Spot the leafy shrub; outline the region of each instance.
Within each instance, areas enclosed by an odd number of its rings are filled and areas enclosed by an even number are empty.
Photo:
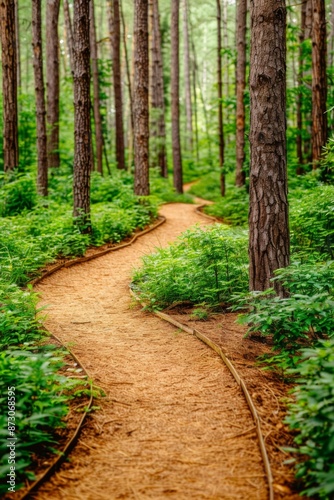
[[[301,264],[297,262],[287,268],[278,270],[274,279],[280,281],[290,293],[287,298],[279,298],[272,289],[262,292],[253,292],[238,299],[236,308],[247,308],[249,312],[240,315],[239,321],[249,325],[248,333],[259,332],[263,335],[273,335],[273,349],[277,354],[263,357],[267,363],[286,372],[288,368],[296,366],[300,360],[300,348],[319,342],[322,337],[331,336],[334,331],[334,301],[333,288],[334,266],[333,262],[322,264]]]
[[[303,493],[309,496],[316,496],[322,499],[331,500],[334,495],[334,392],[334,339],[324,341],[320,341],[320,345],[314,349],[302,350],[302,362],[293,373],[300,375],[299,384],[294,391],[295,401],[289,408],[289,413],[286,420],[290,427],[298,432],[295,441],[297,448],[291,450],[302,455],[297,466],[297,477],[302,479],[306,487]]]
[[[325,255],[330,258],[334,258],[334,186],[321,186],[307,193],[304,193],[302,198],[293,201],[291,205],[290,218],[291,242],[295,250],[309,253],[315,251]]]
[[[13,174],[11,179],[6,176],[7,182],[2,184],[0,191],[0,216],[6,216],[19,214],[25,210],[30,210],[37,204],[37,196],[35,182],[32,176],[28,175],[23,175]]]
[[[139,288],[144,299],[149,301],[151,307],[162,308],[175,302],[188,301],[194,303],[221,304],[230,302],[230,298],[233,293],[246,290],[248,283],[247,235],[243,232],[229,230],[224,226],[217,224],[204,229],[197,227],[182,234],[175,243],[164,249],[159,249],[156,253],[143,257],[143,267],[135,272],[134,277],[135,286]]]
[[[248,195],[245,188],[238,188],[234,187],[229,189],[225,197],[222,198],[213,205],[205,206],[205,213],[212,215],[221,219],[225,222],[237,226],[245,225],[248,220],[248,208],[249,204],[248,199]]]
[[[67,414],[67,403],[71,390],[77,385],[77,381],[61,375],[57,373],[62,365],[61,357],[54,356],[52,352],[37,353],[22,351],[5,351],[0,354],[0,406],[1,410],[0,417],[0,457],[1,461],[0,476],[4,478],[9,472],[9,449],[7,445],[9,436],[7,419],[9,409],[8,396],[12,404],[15,400],[15,446],[16,461],[15,465],[16,481],[17,487],[27,475],[31,480],[34,476],[25,470],[31,463],[33,454],[37,453],[41,454],[47,450],[47,446],[55,442],[53,436],[56,429],[64,426],[62,419]],[[9,485],[3,482],[0,486],[0,493],[6,492]]]

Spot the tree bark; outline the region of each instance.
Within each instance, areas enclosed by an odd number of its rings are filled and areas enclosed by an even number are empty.
[[[22,83],[21,72],[21,61],[20,40],[20,26],[19,19],[18,4],[18,0],[15,0],[15,16],[16,36],[16,40],[17,62],[17,86],[19,90],[20,91]]]
[[[134,152],[135,168],[134,191],[136,195],[149,195],[149,103],[148,99],[149,77],[149,62],[148,31],[148,0],[135,0],[134,39],[134,104]]]
[[[123,101],[121,81],[120,43],[120,13],[119,0],[113,0],[112,5],[113,20],[112,41],[113,78],[114,88],[115,112],[116,140],[116,160],[118,169],[125,169],[124,144],[123,106]]]
[[[245,172],[243,168],[245,159],[245,111],[244,96],[246,80],[246,31],[247,9],[247,0],[238,0],[237,7],[237,56],[236,79],[236,161],[236,186],[241,187],[245,185]]]
[[[60,0],[47,0],[46,25],[46,33],[47,85],[47,113],[48,135],[48,168],[54,168],[59,167],[60,163],[59,146],[59,47],[58,24],[60,5]]]
[[[254,291],[263,291],[271,286],[270,280],[273,276],[275,270],[289,265],[289,240],[288,217],[286,148],[286,47],[285,43],[286,23],[286,13],[285,0],[258,0],[251,2],[251,53],[250,76],[251,120],[250,136],[251,156],[250,179],[249,244],[250,270],[250,289]],[[274,286],[279,295],[284,296],[284,291],[277,282]]]
[[[103,145],[102,122],[100,107],[100,96],[99,98],[100,90],[99,80],[98,57],[98,52],[96,36],[95,17],[94,0],[90,0],[89,4],[90,16],[90,40],[91,62],[92,66],[93,88],[93,105],[95,129],[96,159],[97,159],[97,171],[103,176]]]
[[[48,192],[48,176],[47,153],[46,115],[45,97],[45,93],[43,71],[42,31],[41,0],[32,0],[32,35],[33,57],[33,61],[35,85],[36,113],[37,137],[38,166],[37,183],[38,192],[43,196],[47,196]]]
[[[322,153],[322,148],[326,145],[328,132],[327,127],[327,111],[326,107],[327,95],[326,56],[327,55],[326,34],[326,21],[325,0],[312,0],[313,19],[312,34],[312,157],[313,169],[317,168],[318,162]]]
[[[16,37],[15,12],[15,6],[12,0],[2,0],[0,4],[2,59],[3,97],[3,117],[4,121],[3,130],[4,172],[6,172],[18,167],[19,158],[18,143],[18,119],[17,96],[17,60]]]
[[[160,167],[160,172],[163,177],[167,177],[166,135],[165,126],[165,115],[164,92],[163,71],[162,46],[159,11],[158,0],[151,0],[150,4],[151,20],[150,30],[152,35],[151,42],[151,105],[152,109],[151,130],[151,135],[157,138],[155,150],[154,164]]]
[[[63,0],[64,19],[66,35],[68,50],[69,57],[70,61],[70,65],[72,76],[73,74],[73,69],[74,65],[73,60],[73,46],[74,44],[73,39],[73,35],[72,24],[69,6],[68,0]]]
[[[217,78],[218,100],[218,133],[219,155],[219,164],[221,171],[220,177],[220,181],[221,195],[225,197],[225,192],[226,188],[225,183],[225,175],[223,170],[224,164],[224,139],[223,122],[222,83],[222,59],[221,54],[222,48],[221,25],[221,7],[220,0],[217,0],[217,32],[218,36],[217,53]]]
[[[302,104],[303,96],[302,90],[303,80],[303,66],[304,62],[303,57],[303,43],[305,39],[306,15],[306,1],[304,0],[301,4],[301,25],[299,39],[300,46],[299,47],[299,61],[298,82],[299,90],[297,100],[297,128],[298,132],[296,141],[297,149],[298,166],[296,171],[297,175],[301,175],[303,171],[302,167],[303,161],[303,143],[302,139],[303,125]]]
[[[187,0],[183,0],[183,29],[184,51],[184,70],[185,94],[186,116],[187,143],[188,150],[192,151],[193,147],[193,137],[192,114],[191,87],[190,66],[189,34],[188,22],[189,14],[189,9],[188,5]]]
[[[173,171],[174,187],[178,193],[183,193],[183,184],[182,163],[180,137],[179,101],[179,0],[172,0],[171,17],[171,110],[172,132]]]
[[[81,232],[88,233],[91,231],[90,219],[90,183],[91,161],[91,141],[90,118],[90,43],[89,2],[86,0],[75,0],[74,5],[74,49],[73,53],[74,57],[74,93],[75,125],[75,145],[73,190],[74,198],[74,209],[73,214],[77,221]]]

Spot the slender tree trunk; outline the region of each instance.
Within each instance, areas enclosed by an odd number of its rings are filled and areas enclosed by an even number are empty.
[[[149,77],[149,58],[148,35],[148,0],[135,0],[134,40],[135,41],[134,54],[134,122],[135,126],[134,130],[135,176],[134,191],[136,195],[149,195],[149,103],[148,99]]]
[[[38,168],[37,181],[37,186],[39,193],[43,196],[47,196],[48,192],[48,176],[47,153],[46,117],[45,95],[43,71],[42,33],[41,0],[32,0],[32,34],[33,56],[33,60],[35,84],[36,111],[37,133]]]
[[[246,80],[246,31],[247,9],[247,0],[238,0],[237,7],[237,56],[236,79],[236,133],[236,186],[241,187],[245,185],[245,172],[243,168],[245,159],[245,111],[244,96]]]
[[[123,42],[125,61],[126,65],[127,81],[129,97],[130,116],[131,122],[131,126],[133,132],[134,127],[133,112],[133,105],[132,88],[130,68],[130,64],[129,59],[127,46],[126,39],[126,28],[124,16],[121,1],[120,4],[120,10],[122,25]]]
[[[196,88],[197,76],[196,74],[197,70],[196,59],[196,55],[193,37],[193,30],[192,25],[190,20],[191,38],[192,59],[191,63],[192,73],[193,97],[194,101],[194,116],[195,134],[196,154],[196,158],[198,164],[199,162],[199,141],[198,120],[198,116],[197,93]]]
[[[325,0],[312,0],[313,19],[312,34],[312,157],[313,169],[316,169],[319,160],[322,153],[322,148],[326,145],[328,132],[327,127],[327,111],[326,107],[327,95],[326,56],[327,49],[326,40],[326,21]]]
[[[217,31],[218,35],[217,58],[217,77],[218,99],[218,129],[219,151],[219,164],[221,171],[220,177],[220,181],[221,195],[225,197],[225,175],[223,170],[224,164],[224,141],[223,122],[222,83],[222,62],[221,53],[222,49],[221,28],[221,9],[220,0],[217,0]]]
[[[47,113],[48,135],[48,168],[59,167],[60,163],[59,148],[59,48],[58,23],[60,4],[60,0],[47,0],[46,25],[46,38],[47,80]]]
[[[72,24],[69,6],[68,0],[63,0],[64,18],[65,28],[66,32],[66,36],[68,51],[70,61],[70,65],[72,76],[73,74],[73,66],[74,68],[73,59],[73,46],[74,44],[73,39],[73,35]]]
[[[174,187],[178,193],[183,193],[183,184],[182,163],[180,137],[179,100],[179,0],[172,0],[171,21],[171,103],[172,137],[173,163],[173,173]]]
[[[187,0],[183,0],[183,29],[184,51],[184,62],[185,94],[186,116],[187,143],[188,150],[192,151],[193,147],[193,136],[192,113],[191,88],[190,63],[189,34],[188,22],[189,16],[189,8]]]
[[[299,38],[299,61],[298,84],[299,90],[297,100],[297,130],[298,130],[296,143],[297,147],[298,166],[296,171],[297,175],[301,175],[303,172],[302,166],[304,161],[303,158],[303,142],[302,138],[303,126],[302,105],[303,95],[302,89],[303,81],[303,66],[304,62],[303,57],[303,44],[305,37],[306,10],[306,1],[301,2],[301,28]]]
[[[93,104],[95,131],[96,154],[97,164],[97,171],[103,176],[103,145],[102,122],[100,107],[100,96],[99,98],[100,90],[99,80],[98,57],[98,52],[96,36],[95,21],[95,17],[94,0],[90,0],[89,4],[90,14],[90,40],[91,62],[92,66],[93,88],[93,93],[94,97]]]
[[[15,11],[15,6],[12,0],[2,0],[0,4],[1,38],[2,52],[3,104],[3,120],[4,118],[3,132],[4,172],[12,170],[18,166],[19,157],[18,144],[18,121],[17,98],[17,61],[16,38]]]
[[[114,89],[115,111],[116,139],[116,160],[118,169],[125,169],[124,144],[123,106],[123,101],[121,81],[120,43],[120,15],[119,0],[113,0],[111,3],[111,11],[113,15],[112,44],[113,77]]]
[[[165,108],[164,101],[162,47],[158,0],[151,0],[151,30],[152,35],[151,52],[151,104],[152,110],[151,131],[151,135],[157,137],[156,150],[156,163],[160,168],[161,176],[167,177],[166,135],[165,128]]]
[[[74,98],[75,120],[75,145],[73,190],[74,198],[74,216],[78,221],[78,225],[82,233],[88,233],[91,231],[90,218],[90,183],[91,161],[91,141],[90,118],[90,43],[89,2],[86,0],[75,0],[74,5],[74,28],[73,32],[74,36]]]
[[[15,16],[16,36],[16,40],[17,62],[17,84],[19,91],[20,91],[22,83],[21,72],[21,60],[20,39],[20,26],[19,19],[18,4],[18,0],[15,0]]]
[[[286,147],[286,47],[285,43],[286,27],[286,13],[285,0],[260,0],[251,3],[251,53],[250,76],[251,119],[250,140],[251,152],[249,225],[250,289],[254,291],[263,291],[271,286],[270,280],[273,276],[275,270],[289,265],[289,241],[288,218]],[[277,282],[274,286],[278,294],[285,295],[281,286]]]
[[[220,0],[222,1],[223,11],[223,30],[224,44],[224,48],[226,51],[229,49],[228,32],[228,0]],[[224,57],[225,77],[225,84],[226,88],[225,93],[227,98],[229,95],[229,57],[227,53],[226,53]]]

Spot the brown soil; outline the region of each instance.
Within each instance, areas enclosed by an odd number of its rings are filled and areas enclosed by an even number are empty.
[[[90,262],[62,270],[44,280],[36,288],[42,295],[41,305],[49,304],[46,327],[72,349],[89,372],[95,383],[105,391],[106,397],[96,402],[102,409],[90,415],[76,447],[70,455],[70,459],[34,497],[38,499],[90,500],[115,499],[267,499],[268,490],[260,452],[250,412],[242,394],[228,370],[215,353],[190,335],[183,333],[149,313],[143,311],[131,301],[128,289],[133,267],[140,265],[140,257],[172,241],[184,230],[197,223],[205,225],[211,222],[194,212],[194,205],[170,204],[163,207],[161,213],[167,217],[167,223],[137,240],[133,245]],[[275,380],[264,376],[254,368],[254,354],[259,344],[247,347],[242,340],[242,329],[234,324],[230,314],[201,324],[199,328],[208,333],[226,349],[238,368],[252,370],[244,377],[254,391],[260,413],[268,424],[267,441],[276,443],[277,434],[282,435],[281,410]],[[286,484],[287,467],[282,466],[282,452],[276,451],[274,467],[276,490],[282,498],[295,498]],[[181,314],[183,321],[189,317]]]

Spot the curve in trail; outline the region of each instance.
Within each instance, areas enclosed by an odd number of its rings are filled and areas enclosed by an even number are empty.
[[[104,389],[107,397],[99,401],[100,411],[93,413],[67,463],[33,496],[37,499],[95,500],[134,499],[266,499],[268,495],[265,474],[250,412],[242,395],[232,376],[215,353],[193,337],[175,330],[172,326],[132,304],[128,288],[133,267],[139,265],[141,256],[171,242],[182,232],[196,223],[204,225],[211,223],[194,212],[194,205],[171,204],[164,206],[161,212],[167,219],[166,223],[137,240],[133,245],[93,261],[59,271],[39,284],[35,289],[42,294],[42,304],[49,304],[46,327],[66,344],[74,344],[71,348],[84,364],[97,385]]]

